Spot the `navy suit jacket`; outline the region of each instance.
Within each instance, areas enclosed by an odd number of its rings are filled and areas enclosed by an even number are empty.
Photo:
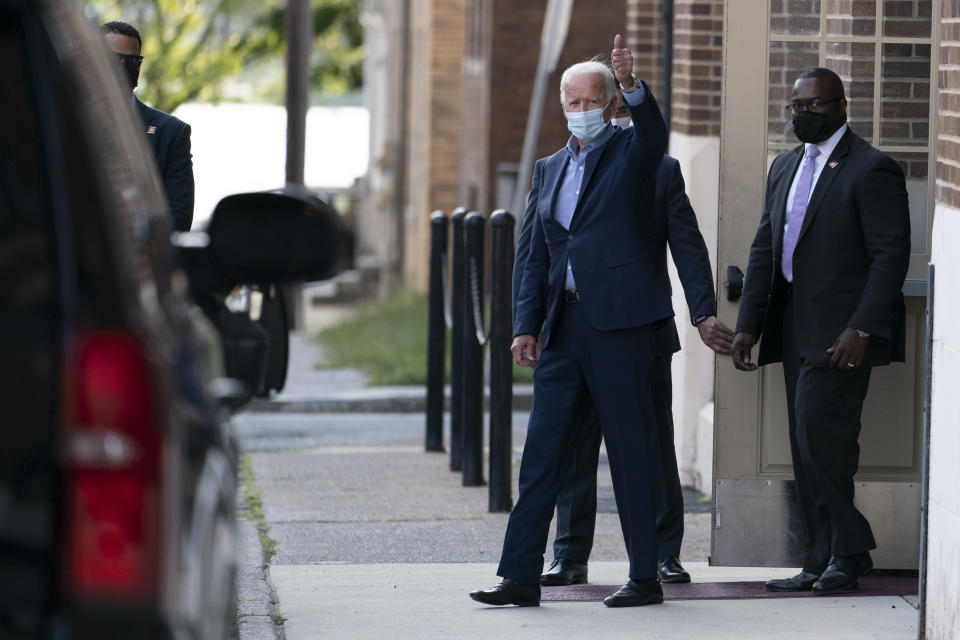
[[[654,269],[668,294],[673,294],[667,264],[667,249],[668,245],[681,281],[691,318],[716,315],[716,302],[708,250],[699,229],[695,213],[685,192],[685,185],[679,162],[670,156],[664,155],[657,171],[654,205],[647,232],[647,241]],[[516,302],[529,249],[534,215],[525,215],[519,236],[513,274],[513,310],[516,315]],[[676,323],[670,319],[657,328],[656,347],[658,355],[672,354],[680,349]],[[538,179],[535,172],[534,185]]]
[[[179,231],[186,231],[190,229],[193,217],[195,188],[192,161],[190,136],[191,130],[189,125],[173,116],[147,106],[136,99],[137,107],[144,125],[147,139],[153,151],[167,198],[169,210],[174,228]]]
[[[635,127],[616,131],[599,153],[591,154],[585,166],[582,184],[569,229],[564,229],[554,217],[554,204],[568,158],[565,148],[537,162],[527,216],[532,216],[528,258],[525,262],[516,305],[514,334],[542,335],[544,349],[548,346],[552,327],[560,307],[568,258],[571,263],[586,318],[592,327],[602,331],[637,327],[657,322],[673,315],[668,292],[653,268],[653,257],[647,243],[654,205],[656,173],[666,147],[666,129],[658,106],[650,90],[644,84],[645,100],[639,105],[629,107]]]
[[[841,139],[823,169],[811,195],[793,257],[793,305],[796,337],[802,357],[816,366],[827,366],[830,356],[826,351],[847,327],[871,333],[863,364],[880,365],[904,359],[905,335],[903,285],[910,259],[910,219],[904,174],[897,163],[848,129]],[[803,157],[804,144],[778,156],[770,167],[763,214],[751,248],[736,330],[760,338],[759,365],[782,360],[786,282],[781,273],[783,230],[789,189]]]

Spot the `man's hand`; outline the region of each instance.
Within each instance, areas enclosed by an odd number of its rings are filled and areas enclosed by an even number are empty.
[[[633,59],[631,51],[622,47],[622,38],[620,34],[617,34],[614,40],[613,49],[611,53],[611,62],[615,77],[623,89],[630,91],[634,87],[633,72]]]
[[[525,367],[535,367],[540,353],[540,341],[532,335],[522,334],[515,337],[510,348],[516,364]]]
[[[748,333],[740,332],[735,335],[731,349],[734,366],[738,369],[744,371],[753,371],[757,369],[757,365],[751,361],[751,351],[756,342],[756,337]]]
[[[868,337],[861,338],[855,329],[846,328],[840,335],[835,342],[826,352],[833,355],[829,362],[829,368],[854,369],[861,364],[869,341]]]
[[[734,337],[733,331],[720,322],[715,316],[708,316],[696,325],[702,341],[707,346],[717,353],[723,355],[730,355]]]

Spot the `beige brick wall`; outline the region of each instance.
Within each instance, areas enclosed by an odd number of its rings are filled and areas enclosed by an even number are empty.
[[[462,99],[461,61],[464,53],[464,33],[467,0],[413,0],[411,7],[411,62],[408,153],[408,201],[405,212],[404,277],[408,286],[422,292],[427,289],[429,258],[429,215],[436,209],[449,210],[456,206]]]
[[[936,201],[960,209],[960,16],[960,0],[944,0],[940,32],[941,37],[940,48],[938,100],[937,171]]]

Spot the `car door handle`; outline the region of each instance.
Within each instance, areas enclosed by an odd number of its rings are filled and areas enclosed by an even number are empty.
[[[744,279],[744,275],[738,266],[730,265],[727,269],[727,279],[723,283],[727,290],[727,301],[733,301],[738,300],[742,295]]]

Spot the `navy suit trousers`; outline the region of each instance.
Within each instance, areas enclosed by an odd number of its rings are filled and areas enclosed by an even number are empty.
[[[650,393],[654,348],[653,325],[610,331],[597,331],[586,320],[582,304],[563,304],[550,343],[542,353],[534,374],[534,398],[520,470],[518,499],[509,519],[497,575],[527,584],[539,584],[549,530],[559,490],[568,471],[586,423],[578,413],[596,406],[606,443],[621,526],[630,563],[629,577],[640,581],[657,576],[656,510],[662,482],[657,440],[655,413]]]
[[[587,564],[592,549],[597,509],[597,471],[602,432],[597,411],[582,407],[578,409],[577,419],[585,422],[573,461],[558,497],[556,534],[553,547],[554,558],[582,564]],[[684,505],[675,452],[672,407],[671,354],[656,355],[652,372],[650,390],[656,417],[660,461],[663,471],[663,489],[657,509],[657,535],[658,557],[679,557],[684,530]]]

